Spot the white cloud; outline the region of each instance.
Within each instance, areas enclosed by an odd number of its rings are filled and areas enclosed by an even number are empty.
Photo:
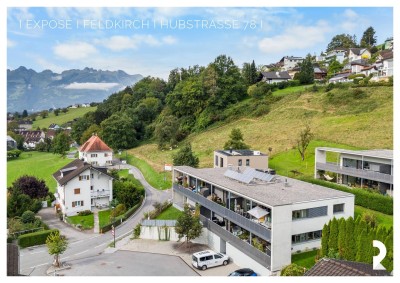
[[[369,23],[369,21],[361,15],[358,14],[354,11],[350,9],[346,9],[342,15],[341,16],[339,27],[345,32],[348,33],[353,34],[357,33],[358,29],[366,27]]]
[[[87,58],[97,53],[97,52],[96,48],[92,45],[88,43],[84,42],[72,42],[68,43],[58,44],[57,45],[53,47],[53,50],[56,55],[62,58],[69,60],[78,60]]]
[[[127,16],[131,15],[131,9],[123,7],[118,8],[110,7],[88,7],[90,8],[82,7],[47,7],[46,10],[49,17],[57,19],[69,19],[73,18],[82,19],[88,19],[101,20],[108,19],[112,17],[118,17],[126,15]]]
[[[174,44],[178,41],[177,40],[175,37],[171,36],[166,36],[162,38],[163,43],[170,45]]]
[[[332,30],[331,29],[330,26],[325,22],[320,21],[316,25],[310,26],[300,26],[302,25],[293,26],[287,29],[281,34],[271,37],[267,37],[262,39],[258,44],[259,48],[262,52],[269,53],[284,53],[291,50],[300,50],[304,49],[311,48],[316,45],[326,42],[325,34]]]
[[[17,43],[16,42],[9,39],[7,39],[7,48],[10,48],[16,46]]]
[[[117,83],[79,83],[75,82],[73,83],[68,85],[63,88],[68,89],[73,89],[77,90],[79,89],[102,90],[107,90],[120,85]]]
[[[163,44],[171,45],[176,43],[176,38],[172,36],[165,36],[160,40],[151,35],[142,35],[136,34],[132,36],[113,36],[109,38],[98,39],[94,41],[97,44],[99,44],[113,51],[119,51],[131,49],[138,49],[141,45],[154,46],[159,46]]]

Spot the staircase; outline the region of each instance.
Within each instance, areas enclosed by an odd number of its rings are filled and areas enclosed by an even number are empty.
[[[99,223],[98,210],[96,209],[95,208],[93,212],[94,216],[94,233],[99,233]]]

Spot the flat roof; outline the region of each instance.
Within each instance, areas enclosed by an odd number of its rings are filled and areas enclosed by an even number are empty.
[[[315,149],[320,150],[334,152],[362,156],[366,156],[379,158],[388,159],[393,159],[393,150],[386,149],[382,149],[362,150],[352,150],[336,148],[324,147],[318,147]]]
[[[229,168],[208,168],[198,169],[187,166],[175,166],[174,169],[175,170],[188,174],[220,187],[231,191],[272,207],[275,206],[288,205],[296,203],[308,202],[329,199],[348,197],[354,197],[353,194],[348,193],[309,183],[283,176],[275,175],[275,181],[270,183],[262,182],[261,181],[254,184],[247,184],[241,183],[223,175]],[[289,185],[285,186],[285,179],[287,179]]]
[[[226,156],[265,156],[267,155],[259,151],[251,150],[237,150],[233,149],[231,150],[227,149],[229,150],[216,150],[215,152],[222,154]],[[255,154],[255,152],[259,153],[260,154]]]

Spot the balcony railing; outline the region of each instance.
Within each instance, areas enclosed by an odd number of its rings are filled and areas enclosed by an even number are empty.
[[[200,219],[203,224],[203,226],[224,240],[256,261],[263,266],[265,266],[270,270],[271,262],[271,257],[265,253],[257,249],[246,242],[240,239],[221,227],[205,217],[200,214]]]
[[[388,174],[381,173],[369,170],[355,169],[357,168],[347,167],[341,166],[335,163],[323,163],[317,162],[316,165],[316,169],[318,170],[322,170],[329,171],[335,173],[353,176],[356,177],[386,183],[393,184],[393,176]]]
[[[271,242],[271,231],[265,227],[248,219],[241,215],[229,209],[206,198],[201,195],[194,192],[179,185],[175,184],[173,186],[174,190],[189,198],[189,199],[198,203],[202,206],[231,221],[248,231],[267,241]]]
[[[110,195],[110,190],[101,190],[97,191],[92,191],[91,194],[91,198],[105,197],[109,197]]]

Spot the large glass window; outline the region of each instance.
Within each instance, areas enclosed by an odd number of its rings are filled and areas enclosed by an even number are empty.
[[[336,214],[334,213],[339,213],[344,212],[344,205],[343,203],[341,204],[337,204],[333,206],[333,213]]]
[[[296,219],[308,218],[308,209],[305,209],[301,210],[296,210],[292,212],[292,218],[293,220]]]
[[[322,230],[317,230],[319,231],[313,231],[311,232],[294,235],[292,235],[292,244],[300,243],[309,241],[316,240],[320,239],[322,236]]]

